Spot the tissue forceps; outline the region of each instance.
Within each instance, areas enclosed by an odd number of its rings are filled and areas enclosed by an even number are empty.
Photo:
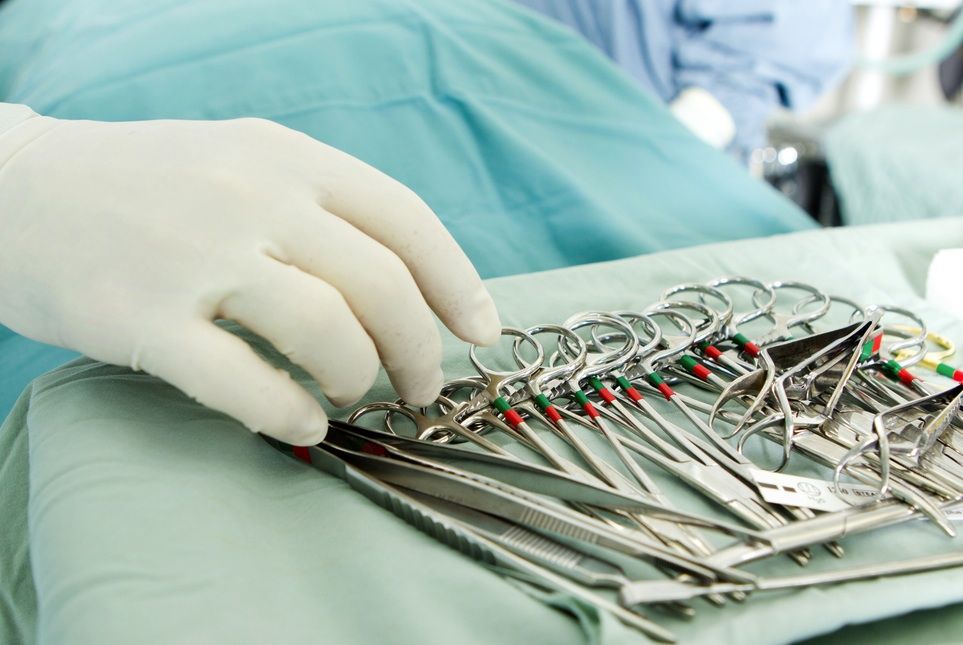
[[[656,544],[646,536],[627,528],[616,530],[598,520],[581,514],[551,499],[496,480],[421,457],[413,459],[392,448],[389,443],[353,433],[348,426],[340,423],[321,446],[310,449],[333,452],[346,461],[390,484],[440,498],[500,517],[542,533],[598,545],[625,554],[668,566],[698,578],[746,580],[753,576],[734,570],[702,565],[694,559]]]
[[[532,493],[557,498],[570,503],[587,505],[600,508],[643,513],[650,517],[717,531],[754,541],[764,540],[760,533],[733,524],[670,508],[656,500],[628,495],[620,491],[595,487],[569,475],[511,457],[478,452],[451,445],[405,437],[333,420],[331,426],[356,441],[364,451],[390,456],[454,474],[476,475],[500,481],[512,486],[523,487]]]
[[[698,585],[678,580],[658,580],[633,582],[623,586],[620,600],[625,606],[690,600],[710,594],[783,590],[835,584],[884,577],[905,575],[949,568],[963,566],[963,553],[954,552],[897,561],[891,561],[849,568],[845,570],[758,579],[749,583],[713,583],[706,585]]]
[[[675,639],[672,633],[639,613],[624,608],[606,598],[568,581],[514,553],[500,545],[465,529],[461,524],[444,516],[398,489],[371,476],[347,461],[335,452],[316,447],[308,448],[309,459],[312,466],[346,481],[352,488],[380,506],[389,510],[416,528],[486,566],[495,566],[514,573],[520,573],[541,585],[583,600],[611,613],[622,622],[662,642],[673,643]]]

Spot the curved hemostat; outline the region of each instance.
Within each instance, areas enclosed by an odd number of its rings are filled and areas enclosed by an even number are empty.
[[[865,320],[803,340],[830,341],[825,346],[795,366],[786,370],[774,380],[773,391],[780,411],[784,417],[784,444],[786,461],[791,447],[795,413],[792,407],[792,401],[811,403],[817,396],[828,397],[820,412],[826,417],[832,414],[861,357],[863,346],[875,328],[880,316],[874,315]],[[822,392],[816,392],[817,379],[833,373],[834,383]],[[806,344],[802,341],[794,341],[790,344]],[[836,369],[840,364],[844,364],[841,370]],[[785,347],[776,347],[771,349],[781,350]],[[773,351],[768,351],[771,358]]]
[[[878,317],[873,318],[815,335],[768,346],[761,351],[759,357],[762,367],[755,371],[733,380],[720,395],[710,413],[710,425],[726,404],[741,396],[754,393],[753,399],[729,436],[736,436],[751,418],[769,402],[789,420],[792,416],[789,398],[798,399],[811,397],[818,378],[825,375],[847,357],[849,361],[835,380],[824,413],[831,413],[858,362],[862,345],[875,327]],[[791,423],[787,427],[787,435],[792,432]]]
[[[959,384],[943,392],[920,398],[884,411],[875,417],[874,424],[877,435],[886,434],[889,440],[889,448],[892,453],[902,455],[911,460],[915,465],[919,465],[921,459],[937,442],[946,430],[950,428],[963,400],[963,384]]]
[[[738,398],[749,395],[753,397],[746,410],[736,422],[732,431],[727,435],[722,435],[727,439],[739,434],[749,419],[762,408],[766,401],[766,395],[770,390],[775,376],[771,361],[762,354],[764,366],[737,378],[732,380],[719,396],[711,408],[707,423],[714,429],[717,417],[721,417],[725,405]]]

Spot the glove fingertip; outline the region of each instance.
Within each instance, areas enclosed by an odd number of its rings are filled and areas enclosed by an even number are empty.
[[[311,446],[320,443],[326,437],[328,426],[328,419],[321,408],[317,406],[317,410],[312,411],[298,419],[286,424],[275,432],[264,432],[294,446]]]
[[[395,386],[404,401],[409,404],[419,407],[424,407],[432,405],[438,399],[442,387],[444,383],[444,374],[440,367],[432,374],[431,379],[417,386],[410,384]]]
[[[496,344],[501,336],[502,326],[495,304],[484,288],[467,309],[469,313],[460,320],[456,328],[451,330],[463,340],[481,346],[490,346]]]

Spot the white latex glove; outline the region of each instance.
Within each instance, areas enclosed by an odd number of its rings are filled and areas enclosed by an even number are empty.
[[[323,438],[328,422],[320,405],[285,372],[262,361],[246,343],[212,323],[217,318],[233,319],[266,339],[315,378],[328,399],[339,406],[354,402],[369,389],[382,363],[400,395],[415,405],[433,402],[442,383],[440,337],[431,310],[461,339],[485,345],[496,341],[501,330],[495,307],[472,265],[433,213],[411,190],[351,156],[266,120],[102,122],[60,120],[37,116],[23,106],[0,103],[0,322],[27,337],[79,351],[98,360],[142,370],[164,379],[207,406],[230,414],[252,429],[298,445],[311,444]]]
[[[681,91],[670,104],[670,111],[691,131],[706,142],[713,146],[721,149],[729,145],[735,136],[735,123],[729,111],[708,91],[698,87],[690,87]]]

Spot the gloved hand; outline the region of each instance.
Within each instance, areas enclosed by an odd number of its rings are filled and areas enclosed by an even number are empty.
[[[496,310],[476,271],[434,214],[411,190],[351,156],[266,120],[103,122],[59,120],[35,115],[23,106],[0,104],[0,322],[28,337],[79,351],[98,360],[142,370],[164,379],[207,406],[232,415],[252,429],[301,446],[318,442],[324,435],[328,422],[320,405],[285,372],[263,362],[247,344],[211,321],[233,319],[266,339],[315,378],[328,399],[338,406],[354,402],[369,389],[382,363],[400,395],[414,405],[433,402],[442,383],[440,337],[431,310],[462,340],[492,344],[501,332]]]

